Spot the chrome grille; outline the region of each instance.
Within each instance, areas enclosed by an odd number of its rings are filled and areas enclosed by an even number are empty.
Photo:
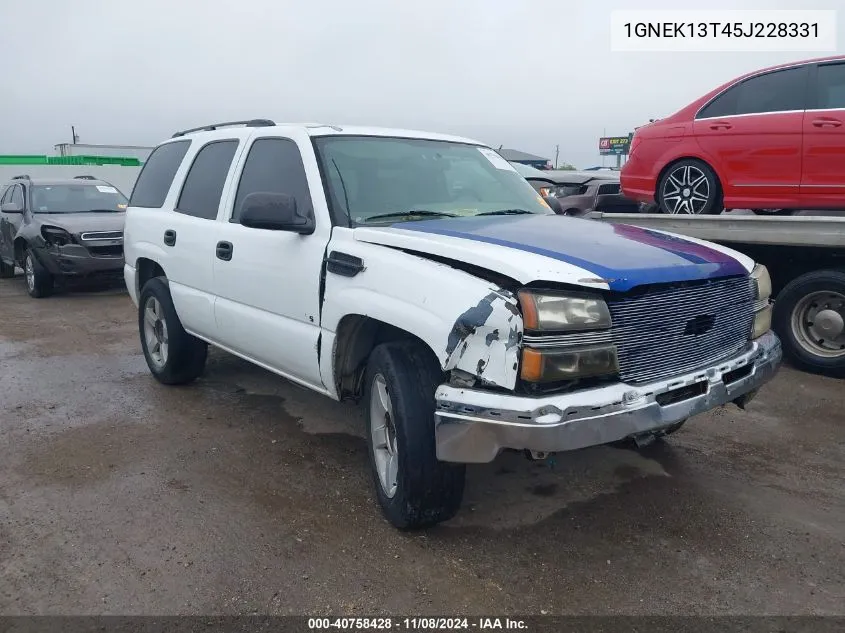
[[[83,232],[80,236],[83,241],[104,240],[110,240],[123,239],[123,231],[95,231],[93,232]]]
[[[683,287],[658,289],[639,295],[608,301],[612,322],[613,341],[617,345],[621,380],[631,383],[640,383],[667,378],[694,370],[719,361],[738,353],[748,345],[753,319],[753,282],[749,277],[724,279]]]

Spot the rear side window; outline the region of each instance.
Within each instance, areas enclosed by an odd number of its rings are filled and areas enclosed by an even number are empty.
[[[289,139],[275,138],[263,138],[255,140],[250,149],[241,176],[235,200],[231,221],[238,223],[243,202],[247,195],[255,192],[270,193],[283,193],[294,196],[299,213],[308,217],[312,212],[312,203],[306,175],[299,148],[295,142]]]
[[[4,204],[10,202],[11,194],[11,187],[5,186],[2,189],[4,192],[0,198],[0,204]]]
[[[816,108],[821,109],[828,109],[845,108],[845,64],[835,64],[819,65],[818,70]]]
[[[807,86],[807,73],[806,66],[769,73],[751,78],[725,91],[704,107],[697,115],[696,119],[723,117],[742,114],[760,114],[770,112],[775,112],[801,110],[805,109]]]
[[[130,201],[130,206],[150,208],[161,208],[163,205],[175,175],[190,145],[190,140],[184,140],[163,144],[156,148],[150,155],[144,165],[133,189]]]
[[[739,87],[736,114],[745,114],[800,110],[805,109],[806,91],[806,67],[797,68],[774,72],[752,78],[744,82]]]
[[[186,177],[176,208],[178,212],[205,219],[216,219],[225,182],[238,144],[237,139],[211,142],[202,147],[196,156]]]

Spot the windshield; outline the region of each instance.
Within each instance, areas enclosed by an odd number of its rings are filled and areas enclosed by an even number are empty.
[[[101,184],[57,184],[55,185],[36,185],[31,188],[32,209],[34,213],[74,213],[97,212],[121,212],[125,210],[128,201],[114,186]]]
[[[450,142],[386,137],[330,136],[316,139],[315,144],[326,182],[327,192],[331,205],[349,219],[351,225],[390,223],[442,217],[517,213],[550,214],[551,210],[527,181],[514,171],[508,162],[489,148]]]
[[[524,177],[533,176],[545,177],[546,173],[529,165],[522,164],[514,161],[510,161],[510,163],[517,172]]]

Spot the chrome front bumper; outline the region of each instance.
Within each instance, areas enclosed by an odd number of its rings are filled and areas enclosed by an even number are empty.
[[[543,397],[529,397],[441,385],[436,392],[436,436],[437,456],[441,461],[467,463],[490,462],[504,448],[549,452],[566,451],[607,443],[669,427],[689,417],[733,401],[745,404],[759,387],[774,376],[782,358],[781,343],[772,331],[755,340],[742,354],[710,367],[670,379],[637,386],[620,383],[594,389]]]

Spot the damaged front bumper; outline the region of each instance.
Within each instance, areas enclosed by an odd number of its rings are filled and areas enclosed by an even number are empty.
[[[540,452],[566,451],[613,442],[627,437],[659,431],[693,416],[729,402],[744,406],[759,387],[775,375],[782,359],[781,343],[772,331],[754,341],[741,354],[710,367],[670,379],[637,386],[619,383],[599,388],[543,397],[532,397],[440,385],[436,392],[436,438],[437,456],[442,462],[479,463],[492,461],[503,448],[524,449]]]

